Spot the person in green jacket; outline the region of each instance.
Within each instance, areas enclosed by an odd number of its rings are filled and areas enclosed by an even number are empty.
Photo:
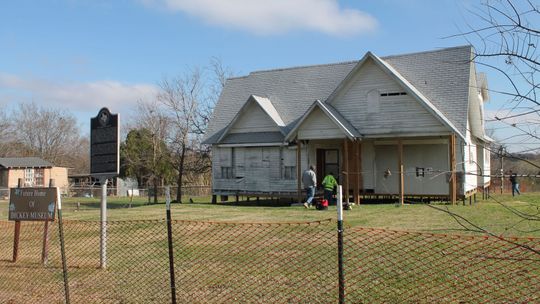
[[[324,189],[324,199],[328,200],[329,204],[333,202],[333,198],[334,190],[337,186],[338,184],[335,178],[334,177],[332,172],[329,173],[329,174],[325,176],[322,182],[322,185]]]

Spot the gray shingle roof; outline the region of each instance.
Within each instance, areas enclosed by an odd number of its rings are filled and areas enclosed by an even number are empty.
[[[55,166],[52,163],[36,157],[25,157],[21,158],[0,158],[0,166],[6,168],[50,168]]]
[[[253,72],[247,76],[228,79],[215,109],[207,131],[206,143],[214,143],[224,129],[251,95],[256,95],[269,98],[286,125],[285,132],[290,131],[298,119],[305,113],[315,100],[325,101],[356,65],[358,61]],[[451,121],[462,134],[466,133],[471,54],[472,50],[470,46],[462,46],[432,51],[384,57],[380,58],[390,65],[426,97],[440,111]]]

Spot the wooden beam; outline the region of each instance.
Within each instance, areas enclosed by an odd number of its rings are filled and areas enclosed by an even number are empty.
[[[343,150],[343,188],[344,190],[343,194],[344,200],[347,204],[349,201],[349,166],[348,145],[348,139],[346,138],[344,139]]]
[[[456,168],[456,138],[455,134],[449,135],[449,166],[450,170],[449,189],[449,194],[452,205],[455,205],[457,201],[457,191]]]
[[[297,202],[300,203],[302,202],[302,184],[301,180],[302,176],[301,159],[301,144],[300,140],[297,139],[297,152],[296,156],[297,182]]]
[[[402,140],[398,140],[398,157],[399,177],[399,201],[401,205],[404,205],[404,176],[403,155],[403,145]]]
[[[361,170],[361,160],[360,153],[361,155],[360,148],[360,141],[356,141],[355,143],[354,141],[355,163],[355,183],[353,193],[354,191],[354,200],[355,204],[360,204],[360,197],[361,181],[362,177]]]

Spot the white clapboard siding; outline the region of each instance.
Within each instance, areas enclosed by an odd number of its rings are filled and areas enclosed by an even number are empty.
[[[377,89],[380,93],[393,93],[406,91],[400,85],[371,61],[369,59],[362,67],[357,74],[335,99],[332,104],[338,111],[362,133],[367,135],[389,133],[406,133],[410,135],[415,133],[441,133],[449,130],[439,120],[414,98],[410,95],[386,96],[380,96],[379,100],[378,113],[373,112],[377,107],[371,106],[368,113],[367,95]]]
[[[363,141],[361,145],[362,170],[362,174],[363,188],[366,189],[375,189],[375,152],[374,148],[373,141]]]
[[[483,180],[483,185],[487,185],[490,183],[491,179],[490,175],[491,173],[490,154],[490,153],[489,149],[483,148],[483,171],[484,175]]]
[[[399,192],[399,174],[397,152],[398,154],[397,146],[393,145],[377,145],[375,148],[375,161],[374,172],[376,181],[375,186],[375,193],[386,194],[395,194]],[[384,173],[387,169],[390,170],[391,174],[385,178]]]
[[[449,189],[446,172],[449,170],[448,149],[448,144],[414,144],[410,145],[404,144],[403,149],[404,183],[404,193],[418,195],[448,195]],[[398,150],[396,145],[376,145],[374,148],[375,153],[365,155],[368,159],[372,154],[375,158],[374,163],[376,185],[374,189],[376,193],[387,194],[395,194],[399,193],[399,181]],[[384,172],[388,169],[392,172],[390,176],[384,177]],[[417,176],[417,168],[424,172],[424,176]],[[369,158],[366,162],[370,162]]]
[[[235,122],[231,127],[229,133],[237,133],[260,132],[271,132],[280,131],[279,127],[276,124],[261,108],[257,103],[254,102],[248,105]]]
[[[296,168],[296,149],[284,147],[244,147],[226,148],[213,146],[213,189],[230,191],[275,193],[282,192],[292,192],[296,191],[297,183],[297,179],[285,179],[283,176],[283,166],[292,166]],[[233,178],[222,178],[221,173],[221,167],[230,165],[234,164],[234,174]],[[231,162],[228,156],[233,155],[235,160]]]
[[[464,184],[464,190],[465,192],[474,190],[478,185],[477,175],[479,171],[477,163],[477,148],[471,137],[471,133],[468,127],[466,134],[466,142],[463,143],[462,148],[464,158],[464,170],[466,173],[463,178]]]
[[[344,138],[345,136],[342,130],[325,114],[317,107],[305,120],[302,124],[298,129],[298,139],[307,139],[340,138]]]
[[[448,148],[448,144],[427,144],[425,145],[404,145],[403,150],[403,158],[405,174],[404,181],[404,190],[405,194],[428,195],[449,195],[449,185],[447,181],[447,174],[449,170]],[[425,176],[417,176],[417,170],[419,173],[423,172]]]

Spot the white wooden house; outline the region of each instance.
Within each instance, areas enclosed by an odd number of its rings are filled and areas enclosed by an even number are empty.
[[[491,140],[485,134],[483,112],[484,104],[489,98],[485,76],[476,72],[470,45],[425,52],[383,57],[368,52],[358,61],[270,70],[253,72],[246,76],[228,79],[216,107],[204,142],[212,145],[213,165],[213,194],[218,195],[243,195],[300,197],[302,188],[300,181],[301,174],[310,164],[315,166],[319,181],[330,171],[337,175],[350,199],[359,202],[361,197],[394,197],[403,200],[409,197],[434,197],[455,202],[489,186],[490,178],[480,173],[490,172],[490,160],[487,148]]]

